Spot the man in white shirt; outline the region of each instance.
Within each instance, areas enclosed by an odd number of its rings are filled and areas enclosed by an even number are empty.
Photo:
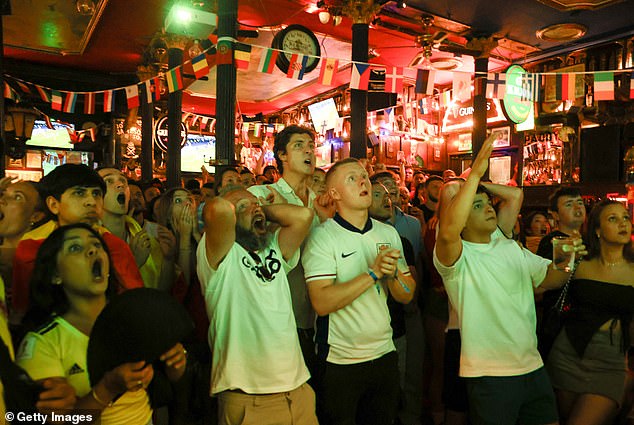
[[[457,313],[462,339],[460,373],[467,383],[471,421],[475,424],[515,424],[536,425],[557,423],[557,412],[554,394],[537,348],[535,329],[536,323],[533,288],[553,288],[564,284],[569,275],[549,267],[550,261],[532,254],[504,235],[511,235],[523,197],[520,189],[501,185],[480,186],[480,180],[486,171],[493,146],[494,137],[489,137],[484,143],[472,166],[471,172],[454,197],[440,207],[439,228],[434,254],[434,264],[442,277],[450,301]],[[490,192],[501,199],[498,213],[493,209]],[[583,245],[577,245],[574,250],[583,251]]]
[[[368,209],[372,202],[372,190],[367,172],[357,159],[347,158],[333,165],[326,175],[327,194],[336,204],[337,214],[314,229],[309,236],[302,259],[311,303],[319,316],[316,322],[316,342],[321,371],[320,384],[320,424],[333,424],[391,425],[396,417],[399,394],[399,379],[396,355],[386,300],[388,290],[396,301],[405,304],[410,302],[415,291],[415,283],[403,258],[400,237],[393,227],[369,218]]]
[[[299,247],[309,230],[314,215],[311,209],[287,204],[260,205],[257,198],[240,186],[228,186],[225,193],[207,202],[203,212],[205,232],[197,248],[197,268],[210,322],[208,337],[212,355],[211,394],[219,397],[219,424],[241,424],[247,413],[257,425],[275,424],[316,425],[314,392],[306,382],[310,376],[303,359],[296,331],[286,273],[296,266],[299,256]],[[274,232],[268,230],[266,220],[277,223],[280,227]]]
[[[321,219],[326,220],[325,212],[316,201],[316,195],[309,186],[315,169],[315,152],[314,133],[308,128],[292,125],[286,128],[276,135],[273,149],[278,169],[282,176],[273,184],[252,186],[247,189],[257,197],[266,198],[272,196],[271,189],[277,191],[286,203],[310,208],[316,211],[312,224],[311,229],[317,226]],[[311,374],[315,372],[314,326],[315,314],[309,300],[304,277],[304,270],[301,263],[287,274],[290,287],[294,314],[303,355]]]

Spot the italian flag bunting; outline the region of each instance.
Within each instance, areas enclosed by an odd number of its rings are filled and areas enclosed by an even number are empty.
[[[614,100],[614,72],[597,72],[594,76],[594,100]]]
[[[51,102],[51,106],[53,110],[61,111],[62,109],[62,93],[56,90],[53,90],[52,93]]]

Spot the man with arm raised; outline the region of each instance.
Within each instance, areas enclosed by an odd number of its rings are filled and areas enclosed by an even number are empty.
[[[438,234],[434,254],[434,264],[441,275],[450,300],[457,313],[462,338],[460,376],[466,378],[472,422],[476,424],[513,424],[517,422],[534,425],[557,423],[557,412],[554,395],[537,349],[533,289],[539,286],[556,287],[564,284],[569,274],[549,268],[550,261],[534,255],[509,238],[522,202],[522,192],[518,188],[489,184],[480,185],[480,180],[486,171],[493,146],[493,138],[489,137],[484,143],[474,162],[466,182],[447,184],[442,192],[455,190],[455,196],[441,196],[441,203]],[[501,199],[497,214],[491,200],[493,194]],[[583,251],[583,245],[577,245],[574,250]],[[462,185],[456,191],[454,185]]]
[[[303,359],[298,339],[286,273],[296,266],[299,256],[299,247],[307,234],[313,218],[312,209],[288,204],[260,205],[256,197],[240,186],[229,186],[217,197],[207,202],[203,211],[205,233],[197,248],[198,272],[210,322],[208,338],[212,353],[211,394],[219,396],[219,424],[240,424],[247,412],[256,424],[287,424],[316,425],[314,392],[306,382],[310,376]],[[266,220],[276,222],[279,226],[274,233],[268,230]]]

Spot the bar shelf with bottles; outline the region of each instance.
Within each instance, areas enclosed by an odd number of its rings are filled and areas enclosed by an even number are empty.
[[[523,176],[522,180],[524,186],[561,184],[562,180],[562,166],[563,144],[554,131],[546,131],[544,132],[525,132],[525,137],[523,151]]]

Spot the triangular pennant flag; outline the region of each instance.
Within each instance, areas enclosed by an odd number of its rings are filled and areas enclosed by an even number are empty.
[[[453,72],[453,82],[452,87],[454,98],[460,101],[467,101],[471,99],[471,75],[467,73],[463,72]]]
[[[103,109],[105,113],[113,112],[114,108],[114,90],[107,90],[103,92],[104,96],[103,103]]]
[[[216,64],[219,65],[233,64],[232,43],[228,40],[219,40],[216,48],[217,52],[216,59]]]
[[[385,78],[385,92],[394,93],[398,93],[402,92],[403,88],[404,71],[402,67],[391,67],[391,71],[386,71]]]
[[[322,60],[320,73],[319,77],[318,82],[323,85],[332,85],[333,80],[336,73],[338,69],[338,59],[332,58],[326,58]]]
[[[193,69],[196,79],[201,79],[209,74],[209,66],[206,58],[206,54],[204,53],[199,55],[192,59],[192,65]]]
[[[276,61],[279,53],[279,51],[267,48],[262,53],[258,67],[258,71],[264,73],[272,74],[273,70],[274,70]]]
[[[491,99],[495,98],[500,99],[504,98],[505,93],[506,81],[506,75],[501,73],[487,73],[486,92],[486,98]]]
[[[353,63],[351,74],[350,85],[351,89],[363,90],[367,91],[369,82],[370,74],[371,73],[369,64],[357,63]]]
[[[49,92],[44,87],[38,86],[36,85],[35,87],[42,101],[49,103],[51,102],[51,96]]]
[[[137,84],[125,87],[126,96],[128,109],[131,109],[139,107],[140,105],[138,89],[138,85]]]
[[[144,86],[144,97],[145,103],[149,104],[153,102],[152,87],[151,80],[147,80],[143,82]]]
[[[234,62],[237,69],[248,70],[249,66],[252,47],[249,45],[242,43],[235,43],[234,48]]]
[[[58,90],[53,90],[52,93],[51,102],[51,106],[53,110],[61,111],[62,109],[62,103],[63,101],[61,92],[57,91]]]
[[[17,84],[22,92],[30,94],[31,92],[30,88],[29,87],[26,83],[20,81],[16,81]]]
[[[287,77],[295,79],[302,80],[305,72],[307,62],[308,62],[309,57],[302,54],[297,53],[293,53],[290,60],[287,73]]]
[[[183,89],[183,84],[181,70],[180,66],[170,70],[166,73],[166,77],[168,86],[168,92],[171,93]]]
[[[5,80],[4,85],[4,98],[15,100],[14,90],[13,90],[10,86]]]
[[[614,100],[614,72],[597,72],[594,76],[594,100]]]
[[[415,88],[415,93],[419,94],[432,95],[434,87],[436,71],[434,70],[428,70],[418,69],[417,74]]]
[[[84,94],[84,114],[94,114],[95,112],[95,93],[91,92]]]

